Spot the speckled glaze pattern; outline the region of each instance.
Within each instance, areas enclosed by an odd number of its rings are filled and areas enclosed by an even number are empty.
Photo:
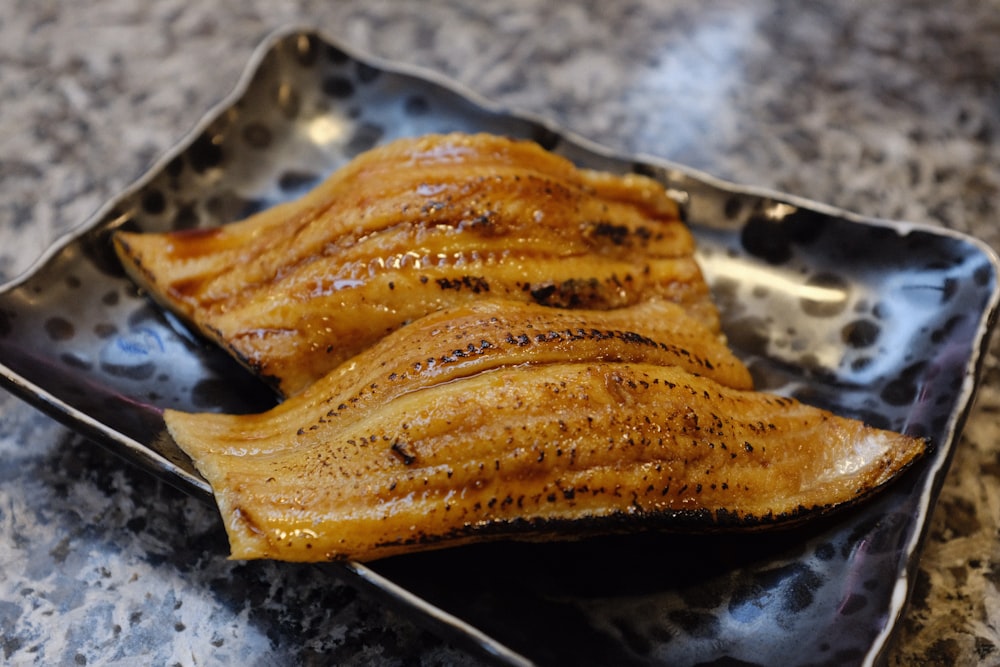
[[[117,229],[188,229],[220,225],[298,195],[363,150],[396,137],[448,131],[485,131],[530,138],[588,168],[640,172],[657,178],[678,198],[699,242],[699,260],[720,302],[725,329],[736,349],[749,361],[759,386],[886,427],[929,438],[935,453],[887,491],[857,509],[778,536],[716,536],[644,534],[566,544],[494,545],[404,557],[338,571],[372,587],[401,609],[409,604],[393,585],[421,596],[412,612],[469,647],[502,662],[644,664],[842,664],[880,656],[907,593],[907,578],[935,487],[971,398],[973,378],[997,300],[997,267],[992,253],[974,240],[928,228],[869,222],[791,198],[735,188],[666,163],[620,158],[536,121],[503,112],[408,70],[357,57],[317,33],[293,31],[265,44],[237,95],[134,188],[102,210],[91,227],[59,248],[21,281],[0,293],[0,356],[9,389],[173,484],[203,496],[207,486],[162,432],[161,408],[249,411],[267,407],[274,399],[221,352],[151,305],[128,281],[110,250],[109,234]],[[475,569],[502,573],[471,591],[460,583]],[[593,574],[624,552],[629,567]]]
[[[972,233],[996,248],[1000,245],[995,216],[1000,195],[999,6],[995,0],[844,2],[629,0],[613,3],[510,0],[500,4],[442,0],[405,4],[389,0],[295,0],[279,3],[263,0],[34,2],[13,0],[0,6],[0,279],[13,278],[28,268],[52,243],[147,170],[232,89],[253,49],[277,26],[293,24],[318,27],[354,49],[439,72],[508,107],[537,113],[622,153],[659,155],[740,183],[779,189],[875,217],[909,220]],[[478,658],[426,631],[373,596],[357,594],[356,580],[334,569],[229,563],[215,509],[77,436],[16,397],[0,392],[0,660],[6,664],[470,665]],[[911,597],[884,658],[888,665],[994,666],[1000,653],[1000,540],[1000,470],[997,451],[1000,384],[996,338],[983,364],[983,383],[929,521],[924,549],[911,574]],[[697,610],[714,608],[720,599],[710,578],[726,551],[702,562],[681,560],[692,572],[658,572],[688,585],[683,597]],[[489,571],[468,562],[456,571],[472,591]],[[592,572],[562,564],[563,579],[583,588]],[[606,573],[622,563],[622,553],[612,553],[599,569]],[[672,544],[654,543],[649,558],[676,550]],[[586,593],[597,599],[605,593],[594,584]]]

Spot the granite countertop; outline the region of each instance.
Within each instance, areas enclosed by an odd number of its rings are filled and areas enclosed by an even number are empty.
[[[1000,196],[1000,7],[996,0],[837,2],[632,0],[618,3],[457,2],[207,0],[203,2],[112,0],[86,2],[11,0],[0,10],[0,281],[19,275],[55,241],[142,174],[233,88],[254,47],[273,29],[291,24],[315,27],[360,51],[429,68],[509,107],[539,114],[613,149],[662,156],[735,182],[774,188],[871,216],[941,225],[972,234],[1000,249],[1000,228],[993,219]],[[477,660],[357,591],[335,581],[315,590],[310,567],[288,566],[275,578],[267,565],[230,562],[215,509],[164,485],[5,393],[0,394],[0,659],[21,664],[470,664]],[[888,659],[890,665],[983,665],[1000,663],[1000,450],[997,446],[1000,379],[995,341],[985,360],[983,383],[933,514],[913,593]]]

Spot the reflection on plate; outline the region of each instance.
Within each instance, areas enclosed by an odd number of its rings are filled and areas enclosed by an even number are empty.
[[[904,604],[921,535],[973,394],[977,371],[997,304],[997,261],[984,244],[944,230],[872,221],[790,197],[738,188],[660,161],[620,158],[531,118],[508,114],[425,74],[356,57],[312,32],[286,32],[267,40],[232,98],[143,180],[110,204],[79,232],[56,247],[25,277],[0,289],[0,373],[6,387],[89,437],[185,490],[207,497],[210,489],[163,432],[161,408],[252,411],[274,403],[232,360],[150,305],[122,273],[108,243],[109,232],[120,227],[160,230],[218,225],[300,194],[362,150],[400,136],[458,130],[528,137],[584,166],[618,172],[637,171],[656,177],[680,199],[700,245],[699,257],[723,312],[725,330],[762,387],[883,426],[931,438],[935,452],[872,502],[808,527],[766,536],[674,536],[654,533],[553,544],[491,544],[343,566],[346,575],[501,664],[843,664],[872,662],[879,657]]]

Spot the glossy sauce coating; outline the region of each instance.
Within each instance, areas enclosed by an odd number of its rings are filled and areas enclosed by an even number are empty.
[[[115,247],[128,273],[163,304],[186,319],[286,396],[296,393],[393,330],[438,309],[490,296],[560,308],[615,309],[653,298],[675,301],[714,332],[719,330],[718,315],[694,256],[694,240],[661,184],[639,175],[620,176],[583,170],[529,142],[486,135],[453,134],[399,140],[359,156],[304,197],[212,231],[153,234],[117,233]]]

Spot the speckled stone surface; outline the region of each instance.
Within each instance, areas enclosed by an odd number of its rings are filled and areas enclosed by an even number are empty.
[[[1000,249],[1000,3],[995,0],[936,2],[639,2],[599,3],[324,2],[95,0],[86,3],[9,0],[0,9],[0,280],[26,270],[58,236],[83,222],[96,208],[143,173],[234,87],[254,47],[273,29],[290,24],[315,27],[359,51],[427,67],[507,106],[544,116],[612,148],[662,156],[734,181],[775,188],[869,215],[937,224],[972,233]],[[474,665],[475,659],[339,581],[335,571],[315,566],[231,563],[215,509],[155,481],[6,394],[0,394],[0,662],[12,664]],[[890,665],[990,665],[1000,663],[1000,451],[997,445],[1000,379],[996,341],[986,360],[984,382],[931,521],[912,599],[888,657]]]

